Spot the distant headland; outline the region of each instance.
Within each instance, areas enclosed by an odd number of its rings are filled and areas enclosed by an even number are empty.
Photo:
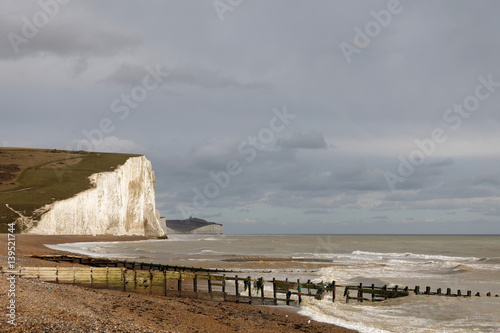
[[[167,234],[223,234],[223,225],[213,222],[209,222],[205,220],[197,218],[190,217],[189,219],[181,220],[165,220],[166,226]]]

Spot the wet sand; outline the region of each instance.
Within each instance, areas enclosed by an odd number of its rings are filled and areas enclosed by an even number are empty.
[[[95,289],[63,284],[57,284],[19,278],[16,282],[16,326],[12,326],[6,322],[6,316],[2,314],[1,330],[7,332],[38,332],[42,331],[59,332],[196,332],[335,332],[356,332],[332,325],[313,321],[308,322],[309,318],[297,314],[295,307],[260,306],[237,303],[201,300],[172,296],[155,296],[111,290]],[[58,263],[29,258],[28,255],[60,254],[68,253],[47,248],[42,244],[55,244],[77,242],[116,241],[130,241],[148,239],[144,237],[92,236],[56,236],[16,235],[16,252],[17,266],[76,266],[71,263]],[[0,308],[6,310],[8,299],[8,281],[3,277],[0,281]],[[7,235],[0,235],[0,266],[7,267]]]

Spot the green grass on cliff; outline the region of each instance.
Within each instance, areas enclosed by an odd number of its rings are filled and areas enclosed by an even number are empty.
[[[107,153],[79,152],[38,149],[0,148],[0,233],[7,233],[7,224],[16,220],[20,216],[6,207],[6,203],[12,208],[26,216],[34,216],[37,209],[53,202],[69,198],[87,189],[92,186],[88,178],[92,174],[100,172],[111,171],[124,164],[128,158],[141,155]],[[15,230],[20,233],[23,230]]]

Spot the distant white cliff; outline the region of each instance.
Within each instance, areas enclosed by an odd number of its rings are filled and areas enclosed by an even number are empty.
[[[161,236],[165,234],[159,223],[155,207],[155,179],[151,164],[144,156],[129,158],[124,165],[120,166],[113,171],[93,174],[89,177],[93,187],[76,195],[71,198],[59,201],[43,207],[44,212],[39,221],[34,223],[28,234],[41,234],[60,235],[64,234],[83,235],[132,235]]]

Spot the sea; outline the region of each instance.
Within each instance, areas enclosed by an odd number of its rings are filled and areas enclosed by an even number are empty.
[[[305,298],[298,309],[299,313],[317,321],[330,323],[364,332],[500,332],[500,297],[494,297],[500,294],[500,235],[494,235],[170,235],[168,240],[149,240],[129,242],[51,244],[51,248],[79,253],[97,257],[199,267],[232,269],[241,276],[263,277],[265,281],[272,278],[318,282],[335,282],[339,285],[364,285],[414,287],[419,285],[422,291],[429,285],[434,293],[440,287],[445,293],[447,288],[451,288],[454,295],[458,289],[465,295],[468,290],[472,291],[473,298],[415,295],[379,302],[344,302],[342,290],[337,289],[337,299],[333,303],[330,296],[320,300]],[[493,297],[485,297],[489,291]],[[474,296],[478,291],[482,297]]]

